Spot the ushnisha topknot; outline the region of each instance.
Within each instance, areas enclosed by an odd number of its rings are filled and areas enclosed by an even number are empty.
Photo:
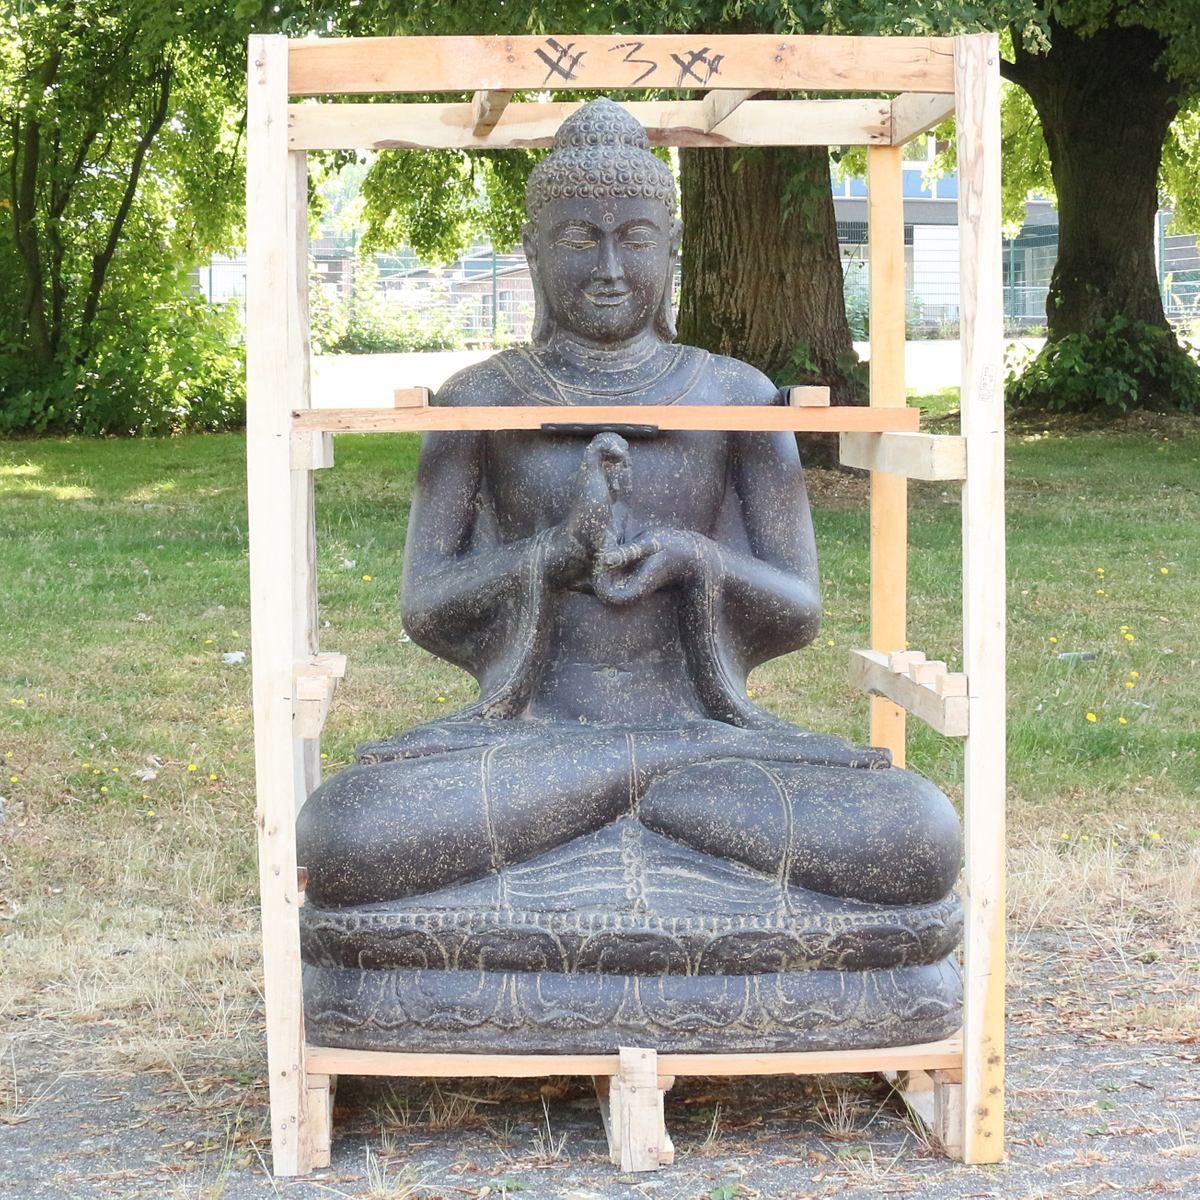
[[[640,197],[661,201],[673,216],[676,206],[675,183],[669,167],[650,152],[648,136],[642,126],[620,106],[604,97],[584,105],[563,122],[556,135],[551,153],[541,160],[531,172],[526,189],[526,208],[531,220],[549,200],[600,197]]]

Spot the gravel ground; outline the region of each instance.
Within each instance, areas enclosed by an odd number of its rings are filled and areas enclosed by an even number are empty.
[[[196,1061],[176,1072],[123,1073],[117,1047],[96,1032],[88,1055],[79,1043],[13,1040],[7,1072],[21,1087],[0,1128],[0,1195],[7,1200],[72,1200],[185,1197],[206,1200],[446,1197],[526,1197],[530,1200],[593,1200],[642,1195],[660,1200],[911,1196],[949,1198],[1200,1195],[1200,1046],[1118,1036],[1099,1019],[1120,992],[1121,978],[1102,966],[1065,985],[1061,948],[1049,936],[1024,949],[1021,981],[1011,995],[1007,1162],[999,1167],[969,1168],[939,1158],[912,1129],[882,1082],[780,1079],[680,1080],[667,1099],[668,1124],[677,1148],[676,1165],[650,1175],[622,1177],[609,1163],[595,1103],[582,1081],[424,1082],[343,1081],[337,1097],[333,1166],[302,1181],[272,1181],[267,1172],[266,1091],[253,1072],[207,1071]]]

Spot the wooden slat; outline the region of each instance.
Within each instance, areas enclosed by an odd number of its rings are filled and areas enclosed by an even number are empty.
[[[473,133],[478,137],[486,137],[495,126],[508,104],[513,94],[512,90],[479,90],[474,95],[472,103]]]
[[[920,414],[916,408],[877,409],[855,406],[808,407],[782,406],[629,405],[625,406],[570,406],[418,407],[395,409],[313,409],[295,413],[295,428],[344,432],[377,432],[538,429],[545,425],[564,424],[608,427],[615,425],[651,425],[664,430],[787,431],[823,432],[864,431],[916,431]]]
[[[932,129],[954,114],[955,108],[954,97],[933,93],[908,93],[895,97],[891,102],[891,145],[903,145],[919,135]]]
[[[1004,1122],[1005,832],[1006,762],[1004,439],[1000,172],[1001,168],[999,52],[996,35],[974,35],[955,40],[961,280],[962,431],[967,441],[967,478],[963,492],[963,560],[964,660],[970,683],[970,728],[964,770],[966,912],[964,980],[965,993],[963,1102],[965,1161],[975,1163],[998,1162],[1003,1154]]]
[[[346,1075],[433,1078],[534,1078],[554,1076],[611,1076],[619,1072],[619,1055],[551,1055],[411,1053],[339,1049],[309,1045],[306,1053],[310,1070]],[[658,1056],[658,1073],[673,1076],[732,1076],[845,1074],[958,1067],[962,1058],[962,1041],[956,1037],[941,1041],[902,1047],[853,1050],[763,1053],[663,1053]]]
[[[905,273],[903,236],[902,153],[900,147],[874,147],[868,150],[868,198],[870,353],[870,404],[881,410],[899,410],[905,405]],[[903,477],[876,471],[870,476],[870,601],[872,649],[888,652],[906,648],[907,571],[907,482]],[[905,710],[885,697],[875,696],[871,700],[870,743],[890,749],[897,767],[905,764]]]
[[[946,688],[938,689],[935,679],[929,683],[919,683],[908,673],[894,669],[886,654],[869,650],[851,650],[850,683],[859,690],[888,698],[904,710],[918,717],[936,731],[946,736],[965,737],[968,731],[968,700],[964,694],[948,694]]]
[[[292,667],[300,631],[292,592],[295,539],[292,522],[291,411],[307,403],[300,366],[293,353],[297,345],[295,280],[296,216],[286,138],[287,40],[276,35],[249,38],[247,143],[247,475],[256,793],[267,1048],[273,1167],[277,1175],[295,1175],[307,1169],[302,1145],[308,1096],[305,1077],[294,829],[295,799],[305,786],[303,755],[297,755],[291,736]],[[294,476],[308,482],[312,475],[298,472]]]
[[[546,36],[457,36],[298,40],[290,43],[288,87],[291,95],[434,92],[438,91],[550,89],[715,88],[901,92],[906,91],[953,92],[953,39],[922,37],[883,37],[675,34],[634,36],[557,34]]]
[[[550,146],[561,122],[581,105],[569,102],[509,103],[490,129],[479,133],[473,103],[291,104],[288,111],[289,145],[292,149],[533,148]],[[622,106],[646,128],[652,146],[712,147],[790,145],[884,145],[890,142],[892,125],[890,101],[872,99],[839,99],[835,100],[748,100],[731,110],[715,129],[708,126],[707,100],[633,102]]]
[[[842,465],[927,481],[960,480],[966,476],[965,439],[954,435],[937,435],[925,433],[887,433],[881,434],[845,433],[840,436],[839,454]]]
[[[433,394],[431,389],[425,387],[397,388],[393,394],[393,403],[396,408],[403,408],[424,407],[430,404]]]

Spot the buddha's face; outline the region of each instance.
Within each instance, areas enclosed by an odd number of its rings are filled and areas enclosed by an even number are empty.
[[[678,245],[679,225],[659,200],[621,197],[558,200],[546,203],[526,231],[526,250],[537,271],[543,296],[553,322],[560,328],[594,342],[606,343],[626,340],[652,327],[672,278],[673,264]]]

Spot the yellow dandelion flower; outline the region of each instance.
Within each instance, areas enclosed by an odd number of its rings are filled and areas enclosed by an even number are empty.
[[[1161,840],[1161,834],[1157,831],[1151,831],[1148,836],[1153,840]]]
[[[10,701],[11,704],[17,706],[24,706],[26,701],[22,698],[17,697],[13,697]]]
[[[210,645],[214,644],[214,639],[209,638],[204,641],[204,645]]]
[[[1136,637],[1131,633],[1127,632],[1123,635],[1126,642],[1134,642]]]
[[[747,689],[747,698],[755,698],[755,691],[752,689]]]
[[[329,756],[327,752],[321,752],[320,757],[323,760],[327,760]]]
[[[438,695],[440,696],[435,697],[435,703],[446,703],[446,697],[442,695]]]
[[[1124,685],[1125,689],[1133,689],[1135,685],[1133,681],[1126,681]]]
[[[1127,633],[1130,628],[1128,625],[1123,625],[1119,627],[1121,633]]]
[[[20,776],[13,774],[15,775],[10,775],[9,780],[10,783],[14,783],[19,782]]]
[[[1095,573],[1099,576],[1105,576],[1105,569],[1102,567],[1097,567]]]
[[[1090,839],[1089,835],[1085,834],[1081,835],[1081,840],[1084,841],[1089,841]]]
[[[1070,835],[1064,832],[1061,836],[1061,840],[1070,841]]]
[[[1128,725],[1128,719],[1123,716],[1118,716],[1118,723],[1121,725]]]
[[[13,758],[13,751],[10,750],[5,752],[5,758]]]
[[[100,769],[93,768],[92,772],[93,776],[97,776],[103,774],[102,770]]]
[[[1129,672],[1130,677],[1135,680],[1140,678],[1140,673],[1134,669]]]
[[[1086,720],[1091,723],[1096,723],[1098,720],[1097,713],[1090,711],[1086,713]]]
[[[217,781],[218,777],[215,773],[209,773],[208,777],[209,781]]]
[[[836,643],[834,639],[826,639],[826,643],[828,647],[834,647]]]
[[[153,809],[147,809],[147,815],[152,817],[156,816],[156,811]]]
[[[1096,589],[1096,594],[1100,596],[1106,595],[1106,590],[1099,588]]]
[[[1048,640],[1050,644],[1054,645],[1058,644],[1059,639],[1055,636],[1051,635]]]
[[[372,575],[368,574],[362,574],[362,581],[368,582],[372,581]]]
[[[101,786],[100,791],[101,794],[108,794],[109,790],[107,786]]]
[[[1159,573],[1163,575],[1169,575],[1169,569],[1164,566],[1159,568]]]
[[[195,773],[198,769],[197,765],[193,761],[187,765],[187,771],[190,773]]]

